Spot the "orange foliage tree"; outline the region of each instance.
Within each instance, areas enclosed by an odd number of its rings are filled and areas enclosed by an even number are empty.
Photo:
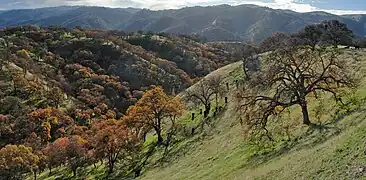
[[[132,161],[132,159],[127,159],[140,149],[140,145],[139,141],[136,135],[132,132],[124,125],[122,121],[119,121],[114,119],[110,119],[93,123],[92,130],[94,135],[92,139],[92,144],[95,151],[95,157],[102,159],[107,159],[108,174],[112,173],[114,169],[115,165],[117,161],[121,161],[125,162]]]
[[[66,152],[68,161],[68,165],[72,171],[74,176],[76,176],[78,168],[87,164],[88,160],[87,154],[88,152],[88,144],[87,140],[83,139],[81,136],[75,135],[76,136],[72,136],[68,137],[69,142],[67,147],[67,151]]]
[[[80,167],[86,164],[87,160],[88,142],[80,136],[76,135],[72,136],[59,138],[42,150],[46,157],[46,162],[48,163],[48,167],[50,170],[50,172],[53,167],[56,167],[64,163],[68,163],[67,164],[72,171],[74,176],[76,176],[77,170]]]
[[[47,108],[45,109],[38,109],[28,114],[29,119],[38,125],[38,128],[35,130],[37,131],[44,142],[47,142],[52,139],[52,135],[56,133],[59,128],[63,128],[68,126],[69,125],[73,124],[73,119],[71,118],[61,111],[57,109],[53,108]]]
[[[59,166],[64,163],[66,162],[67,148],[69,143],[69,139],[66,137],[62,137],[64,138],[59,138],[54,141],[54,142],[43,149],[43,153],[46,155],[47,159],[47,165],[51,173],[52,168],[55,167]]]
[[[37,165],[39,161],[39,159],[36,155],[32,153],[32,148],[24,146],[25,145],[8,145],[3,148],[0,149],[0,172],[1,178],[8,179],[22,179],[25,173],[31,172],[37,169]]]
[[[153,86],[153,88],[145,93],[139,101],[133,106],[128,109],[124,120],[128,124],[133,126],[138,133],[143,133],[144,135],[152,129],[154,129],[158,137],[158,144],[164,144],[164,140],[162,134],[162,125],[164,120],[171,120],[171,125],[174,125],[175,118],[183,114],[184,107],[179,98],[175,98],[167,95],[162,88]]]

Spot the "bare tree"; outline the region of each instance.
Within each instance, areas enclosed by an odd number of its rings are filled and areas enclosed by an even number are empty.
[[[291,38],[290,34],[279,32],[275,32],[270,36],[265,39],[260,43],[259,48],[261,52],[266,52],[275,50],[283,47],[287,45],[288,40]]]
[[[339,58],[337,49],[320,49],[313,50],[309,47],[293,48],[290,47],[285,49],[280,49],[270,53],[264,61],[265,67],[253,78],[251,83],[247,83],[245,91],[237,93],[237,99],[240,104],[239,109],[247,127],[252,130],[257,129],[264,130],[268,136],[267,123],[269,119],[281,113],[288,108],[297,105],[301,107],[303,118],[303,123],[307,125],[311,124],[308,111],[308,95],[314,93],[316,98],[316,92],[324,92],[332,94],[337,102],[341,101],[337,90],[342,87],[355,87],[356,83],[353,69],[350,60]]]
[[[222,75],[213,75],[207,79],[208,83],[208,88],[212,89],[213,93],[214,91],[215,98],[215,102],[216,106],[215,109],[217,113],[219,105],[218,100],[219,96],[222,97],[226,94],[226,89],[223,83],[224,78],[223,77]]]
[[[185,98],[188,100],[197,104],[201,104],[205,106],[204,114],[204,118],[208,117],[209,114],[211,109],[211,99],[212,101],[215,96],[216,103],[216,107],[218,104],[218,96],[221,95],[225,92],[225,89],[222,85],[222,80],[223,80],[222,76],[218,75],[216,76],[212,76],[205,79],[203,79],[199,82],[192,88],[186,90],[186,94]]]
[[[243,47],[239,48],[237,48],[234,54],[235,58],[241,60],[243,63],[243,67],[245,79],[249,79],[250,77],[250,72],[253,72],[258,70],[259,68],[259,58],[258,54],[259,52],[259,48],[253,44],[245,44]]]

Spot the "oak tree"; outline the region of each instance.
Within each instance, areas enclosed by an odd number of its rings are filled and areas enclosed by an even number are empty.
[[[134,133],[123,124],[123,121],[113,120],[115,119],[107,120],[96,122],[92,125],[92,130],[94,133],[92,144],[95,150],[95,155],[99,158],[107,159],[107,162],[108,174],[114,173],[113,172],[115,165],[118,161],[128,161],[132,154],[139,150],[140,146],[140,143],[135,133]]]
[[[283,47],[287,45],[287,41],[292,37],[289,34],[280,32],[275,32],[277,33],[274,33],[270,36],[262,41],[259,46],[259,50],[260,48],[261,52],[265,52],[272,51],[279,48]]]
[[[128,109],[124,118],[124,121],[133,126],[141,128],[136,131],[144,130],[143,135],[153,129],[156,133],[158,137],[158,144],[164,144],[164,139],[162,135],[163,128],[163,124],[165,120],[174,119],[179,116],[183,114],[184,107],[179,98],[175,98],[167,95],[162,88],[153,86],[151,90],[147,91],[137,103],[133,106]]]
[[[62,137],[64,138],[59,138],[55,140],[52,144],[47,145],[42,151],[43,153],[46,157],[47,165],[51,173],[52,168],[57,167],[67,162],[67,150],[69,143],[69,139],[66,137]]]
[[[324,32],[324,29],[320,28],[319,25],[315,25],[315,24],[313,25],[309,25],[305,27],[297,33],[296,32],[295,36],[301,39],[302,46],[303,45],[309,45],[314,51],[315,49],[317,44],[318,45]]]
[[[208,78],[208,82],[209,86],[212,90],[214,92],[215,98],[215,106],[216,104],[215,110],[218,111],[219,104],[218,99],[219,97],[223,97],[227,92],[227,88],[225,87],[223,83],[224,83],[224,77],[221,75],[213,75]]]
[[[337,49],[319,49],[313,50],[307,47],[297,48],[292,47],[277,50],[269,54],[265,61],[265,66],[250,83],[247,84],[245,91],[238,93],[238,99],[240,103],[239,110],[241,110],[246,124],[249,129],[262,129],[266,130],[267,124],[271,117],[275,116],[281,113],[286,109],[296,105],[301,107],[303,118],[303,123],[307,125],[311,125],[308,108],[309,95],[314,93],[323,92],[332,94],[336,101],[340,101],[338,90],[343,87],[354,87],[356,82],[352,65],[352,60],[348,60],[340,58]]]
[[[25,145],[8,145],[0,149],[0,173],[2,178],[7,179],[20,179],[24,178],[24,174],[27,173],[31,172],[38,167],[37,166],[39,159],[32,151],[32,148],[24,146]]]
[[[222,77],[218,76],[210,76],[204,79],[203,79],[195,85],[188,89],[186,91],[184,98],[196,104],[199,104],[204,106],[205,107],[204,114],[204,118],[207,118],[211,110],[211,102],[215,96],[215,95],[224,94],[225,90],[223,89],[222,88]]]
[[[250,77],[250,72],[256,71],[259,69],[259,65],[258,54],[260,51],[258,47],[256,45],[252,44],[244,44],[244,46],[239,48],[236,48],[234,54],[235,58],[242,61],[243,63],[243,67],[245,79],[249,79]]]
[[[321,37],[321,41],[323,44],[327,44],[332,45],[337,48],[337,45],[352,45],[354,36],[353,32],[347,26],[347,25],[337,20],[327,20],[322,22],[318,26],[323,29],[323,33]]]
[[[77,174],[77,169],[87,164],[88,160],[87,158],[88,158],[87,154],[88,152],[88,144],[87,140],[83,139],[81,136],[75,135],[76,136],[72,136],[68,137],[68,145],[66,149],[66,153],[67,161],[68,165],[72,171],[74,178]]]

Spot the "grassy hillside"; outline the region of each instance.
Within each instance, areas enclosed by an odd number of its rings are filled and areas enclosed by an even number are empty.
[[[353,71],[360,79],[359,87],[352,89],[329,85],[330,90],[336,89],[344,104],[336,104],[328,94],[305,90],[312,124],[308,126],[303,125],[301,109],[297,107],[288,108],[279,116],[272,117],[285,103],[267,105],[273,113],[266,126],[272,138],[265,140],[246,131],[238,117],[238,93],[251,94],[251,90],[267,95],[280,88],[263,81],[276,79],[277,71],[270,68],[280,64],[287,60],[285,56],[280,56],[280,61],[273,61],[273,54],[267,53],[260,55],[260,71],[253,74],[253,82],[244,83],[242,63],[236,62],[230,49],[235,49],[236,44],[229,45],[226,50],[214,44],[202,44],[193,37],[164,34],[140,33],[126,34],[122,32],[73,29],[67,29],[58,27],[42,28],[34,26],[7,28],[2,31],[0,60],[0,177],[22,179],[31,172],[43,179],[116,179],[137,177],[141,179],[213,179],[291,179],[296,178],[349,179],[362,178],[364,171],[365,155],[364,142],[366,134],[364,116],[366,101],[366,51],[361,49],[350,50],[339,47],[341,64],[331,65],[329,77],[340,68],[348,73],[335,73],[336,78],[353,77]],[[200,89],[214,95],[215,89],[228,89],[227,95],[220,95],[218,106],[211,95],[204,108],[189,101],[186,95],[194,91],[200,93]],[[21,167],[25,173],[9,165],[22,166],[15,157],[35,157],[24,162],[30,162],[29,167]],[[311,71],[317,71],[326,61],[310,61],[312,65],[304,65]],[[168,95],[178,93],[187,107],[186,112],[180,100]],[[303,83],[298,89],[299,82],[295,87],[296,93],[304,93]],[[303,72],[291,72],[291,74],[300,74],[300,79],[307,81]],[[291,57],[306,52],[299,48]],[[263,84],[260,90],[248,84]],[[336,61],[326,53],[321,57]],[[349,73],[348,66],[356,68]],[[244,117],[245,125],[250,119]],[[300,60],[308,60],[299,55]],[[288,97],[280,95],[278,99]],[[193,119],[192,112],[196,115]]]
[[[206,77],[221,75],[225,77],[224,83],[228,82],[230,86],[229,99],[228,105],[224,107],[223,113],[211,118],[202,132],[197,133],[193,136],[177,136],[177,140],[172,146],[167,157],[162,159],[162,149],[158,149],[150,160],[148,165],[139,179],[205,179],[209,180],[214,179],[364,179],[366,158],[365,154],[366,122],[365,104],[366,96],[366,80],[364,77],[356,90],[346,90],[342,97],[347,106],[341,107],[335,104],[329,96],[325,95],[318,101],[313,100],[309,105],[310,115],[316,125],[308,126],[302,125],[301,114],[299,108],[292,108],[290,114],[285,114],[275,123],[271,123],[269,127],[270,131],[274,136],[274,142],[270,143],[249,141],[245,138],[243,129],[237,117],[236,104],[234,97],[236,90],[235,80],[240,79],[243,75],[241,61],[226,66],[215,71]],[[92,165],[79,171],[77,179],[103,179],[105,175],[105,164],[96,163],[96,168]],[[357,58],[357,63],[361,68],[358,74],[361,78],[366,71],[366,50],[344,50],[340,58]],[[51,175],[46,170],[38,178],[50,180],[71,178],[71,174],[65,166],[54,169]],[[190,118],[190,112],[199,111],[197,106],[187,103],[189,111],[180,119],[180,123],[186,127],[193,127],[203,118],[199,114],[193,122]],[[152,134],[147,137],[146,145],[156,140],[156,137]],[[110,179],[120,179],[118,168]],[[197,84],[189,88],[196,89]],[[180,96],[184,96],[183,92]]]
[[[182,142],[175,147],[176,154],[171,157],[169,162],[162,163],[161,166],[147,170],[140,179],[185,179],[306,179],[363,179],[366,172],[365,166],[366,160],[365,152],[366,124],[365,100],[366,96],[366,80],[364,77],[359,86],[353,93],[348,89],[343,97],[349,104],[347,112],[344,107],[339,107],[327,96],[323,96],[319,102],[314,100],[310,103],[311,117],[317,125],[309,127],[301,124],[301,115],[299,109],[293,109],[290,114],[285,115],[275,124],[270,125],[272,132],[277,134],[275,141],[272,145],[260,144],[254,144],[244,139],[242,128],[236,116],[234,97],[228,97],[231,101],[223,114],[212,120],[211,125],[200,135]],[[223,74],[231,85],[230,89],[234,92],[235,86],[233,82],[241,76],[241,63],[233,63],[210,74]],[[345,58],[356,58],[361,68],[359,74],[362,78],[366,71],[366,50],[354,51],[345,50],[341,56]],[[287,133],[281,132],[284,126],[288,128]]]

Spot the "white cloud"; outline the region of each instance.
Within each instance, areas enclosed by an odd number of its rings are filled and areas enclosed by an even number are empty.
[[[366,14],[366,10],[364,11],[340,10],[328,10],[320,9],[310,4],[302,3],[298,0],[13,0],[15,1],[8,0],[4,0],[5,2],[4,6],[9,9],[14,8],[20,8],[23,3],[24,8],[46,7],[48,6],[71,5],[84,5],[93,6],[120,7],[125,7],[148,8],[153,10],[170,9],[175,9],[190,6],[195,6],[199,5],[203,6],[225,4],[235,5],[246,4],[253,4],[261,6],[264,6],[276,9],[287,9],[300,12],[323,11],[336,14]],[[9,2],[13,2],[13,5],[10,5]],[[1,7],[3,3],[0,3]]]

